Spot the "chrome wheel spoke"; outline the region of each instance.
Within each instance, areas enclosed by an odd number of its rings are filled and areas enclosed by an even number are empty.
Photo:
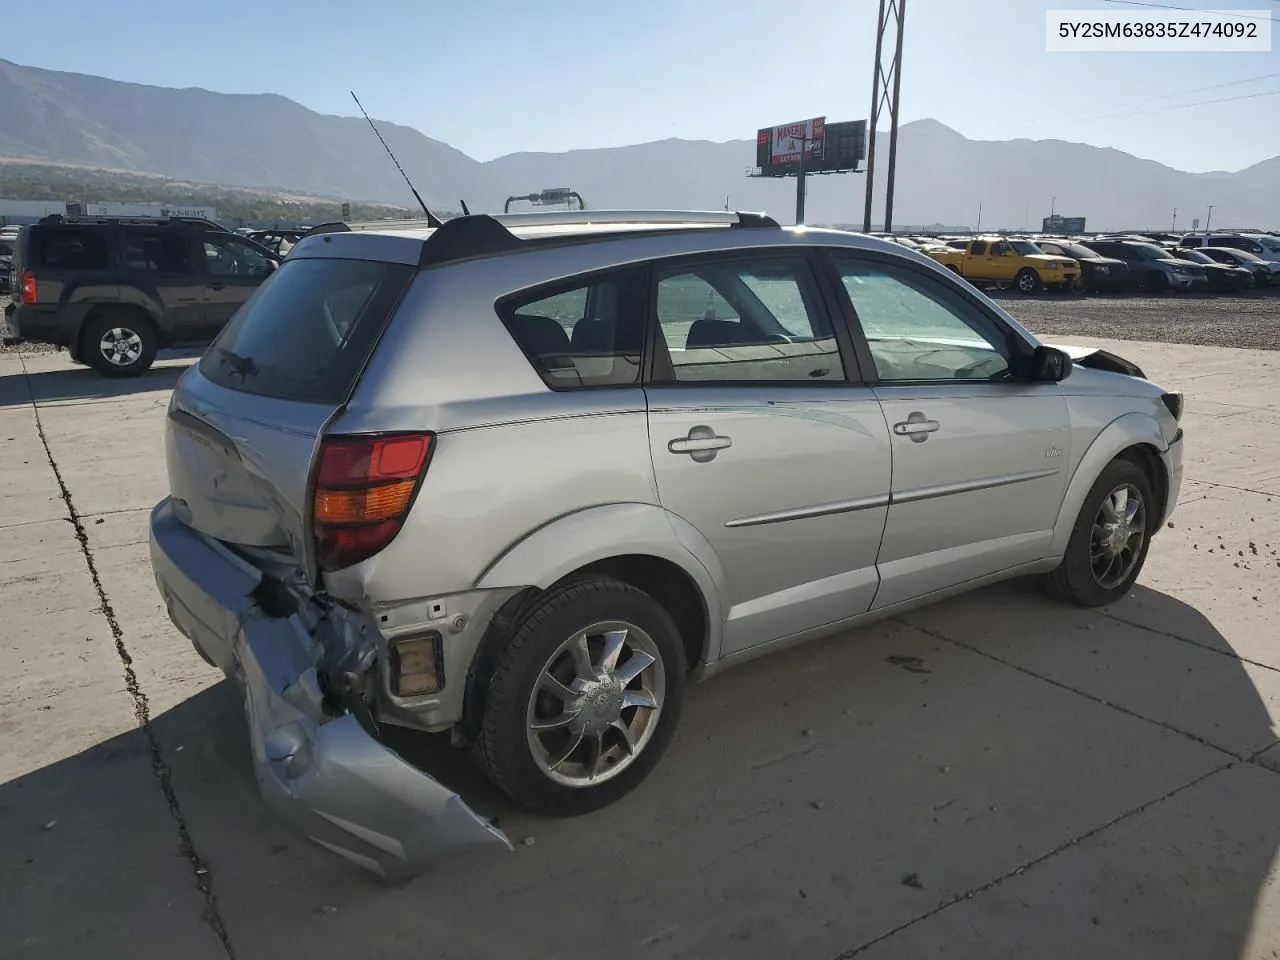
[[[589,780],[594,780],[601,771],[604,764],[605,751],[603,745],[603,735],[593,735],[583,738],[586,746],[586,756],[583,762],[583,766]]]
[[[580,712],[579,710],[571,710],[563,713],[555,717],[536,721],[530,724],[530,729],[537,733],[544,733],[564,728],[572,724],[577,718]]]
[[[609,675],[614,673],[620,655],[625,646],[627,635],[626,629],[619,629],[609,631],[603,635],[604,646],[598,668],[598,672],[603,675]]]
[[[656,662],[656,658],[645,651],[634,649],[629,659],[615,670],[614,674],[624,687],[631,682],[645,670]]]
[[[629,726],[620,719],[611,724],[611,728],[617,731],[620,735],[623,750],[627,756],[633,755],[635,751],[635,746]]]
[[[544,671],[539,681],[538,690],[545,691],[558,699],[567,706],[578,699],[578,692],[563,683],[553,675]]]
[[[622,705],[623,709],[634,707],[649,709],[657,709],[658,705],[654,696],[650,691],[643,689],[639,690],[624,690]]]
[[[573,662],[576,676],[579,680],[588,681],[594,678],[595,672],[591,660],[587,638],[586,634],[580,634],[571,643],[569,649]]]
[[[555,770],[569,758],[584,740],[584,734],[582,730],[579,730],[570,736],[568,746],[560,752],[559,757],[549,763],[549,770]]]

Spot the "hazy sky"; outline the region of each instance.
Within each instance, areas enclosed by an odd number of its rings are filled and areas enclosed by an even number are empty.
[[[240,93],[277,92],[323,113],[355,114],[348,92],[353,86],[374,117],[410,125],[483,161],[508,152],[618,145],[671,137],[720,140],[750,138],[758,127],[823,114],[833,121],[868,117],[877,1],[863,0],[221,0],[213,4],[190,0],[9,0],[0,19],[5,37],[22,39],[3,54],[24,64],[150,84]],[[1045,53],[1045,9],[1140,10],[1099,0],[908,0],[900,120],[933,117],[975,139],[1056,138],[1110,146],[1186,170],[1237,169],[1280,153],[1280,22],[1271,53]],[[1187,8],[1263,10],[1280,21],[1280,0],[1151,0]]]

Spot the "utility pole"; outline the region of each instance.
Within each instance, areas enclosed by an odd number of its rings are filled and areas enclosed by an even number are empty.
[[[979,203],[977,219],[977,225],[974,232],[980,234],[981,230],[981,222],[983,205],[981,200]]]
[[[1050,216],[1053,217],[1055,213],[1056,207],[1056,196],[1054,196],[1051,201],[1051,212]]]
[[[1176,206],[1173,210],[1171,229],[1171,233],[1176,231],[1176,227],[1177,209]]]
[[[903,44],[903,27],[906,0],[879,0],[870,115],[867,128],[868,144],[863,232],[871,232],[877,128],[881,112],[887,101],[890,123],[890,142],[886,189],[886,210],[884,230],[888,233],[892,228],[892,212],[896,167],[896,154],[901,64]],[[882,69],[884,37],[891,18],[894,22],[896,33],[893,59],[887,70]]]
[[[1205,231],[1208,233],[1210,226],[1212,211],[1215,205],[1208,205],[1208,213],[1206,219],[1205,227]]]

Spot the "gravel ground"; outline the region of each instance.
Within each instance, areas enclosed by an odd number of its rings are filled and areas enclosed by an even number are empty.
[[[1175,295],[1160,297],[1122,296],[1098,297],[1046,295],[1029,297],[997,292],[993,298],[1035,334],[1052,336],[1077,335],[1105,338],[1258,349],[1280,350],[1280,292],[1274,289],[1249,296]]]

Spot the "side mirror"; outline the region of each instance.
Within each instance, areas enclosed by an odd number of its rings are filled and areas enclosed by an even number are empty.
[[[1035,348],[1029,364],[1029,381],[1039,383],[1054,383],[1061,382],[1071,373],[1072,361],[1068,354],[1056,348],[1040,345]]]

